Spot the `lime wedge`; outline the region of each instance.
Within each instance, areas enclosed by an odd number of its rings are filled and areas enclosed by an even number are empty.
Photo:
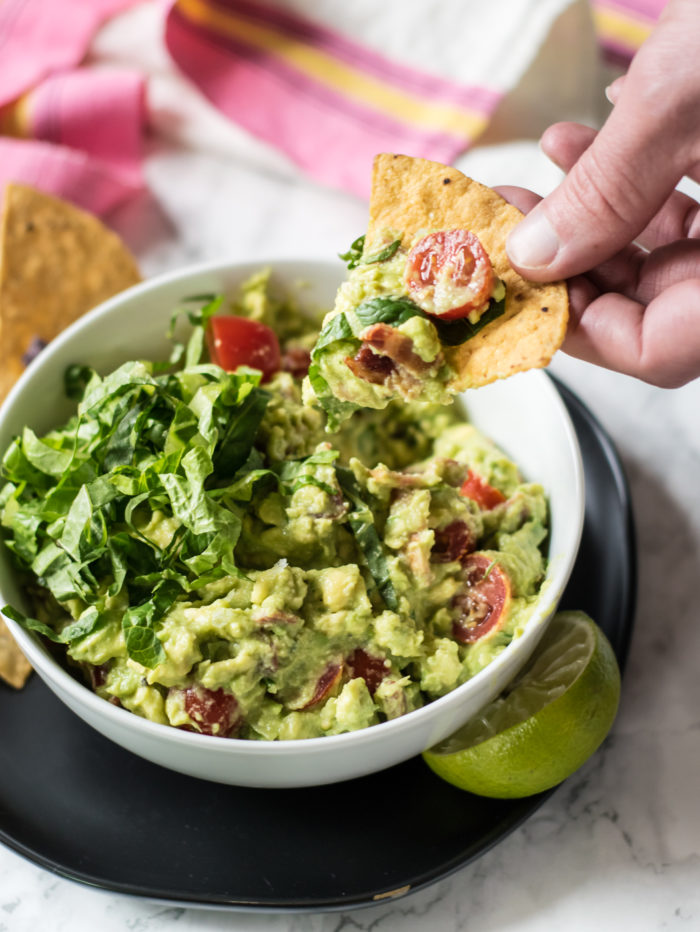
[[[481,796],[504,798],[517,798],[539,793],[556,785],[576,771],[596,750],[609,732],[618,709],[620,690],[620,673],[612,647],[600,628],[584,612],[566,611],[555,616],[525,669],[501,695],[455,733],[423,754],[424,760],[436,774],[455,786]]]

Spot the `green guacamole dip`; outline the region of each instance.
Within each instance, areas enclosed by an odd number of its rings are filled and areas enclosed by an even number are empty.
[[[425,312],[411,293],[405,277],[410,243],[402,241],[401,234],[388,230],[383,232],[379,243],[367,248],[363,236],[355,241],[348,252],[341,256],[348,264],[348,275],[338,290],[334,306],[325,318],[317,341],[312,351],[312,363],[309,374],[310,388],[334,427],[359,408],[382,409],[394,399],[435,404],[450,404],[454,398],[454,372],[446,360],[445,348],[463,344],[505,311],[505,285],[494,277],[491,294],[482,308],[461,319],[449,320]]]
[[[68,372],[68,386],[80,402],[70,422],[40,438],[27,428],[3,455],[0,510],[5,540],[27,578],[34,605],[32,617],[8,606],[5,614],[63,647],[68,664],[103,698],[152,721],[207,734],[259,740],[300,739],[348,732],[401,716],[453,690],[491,662],[522,631],[536,603],[545,568],[541,547],[547,532],[547,505],[541,486],[523,481],[516,466],[470,424],[456,405],[391,403],[382,409],[357,411],[332,435],[323,408],[302,398],[302,371],[280,372],[263,384],[258,371],[242,368],[231,374],[201,358],[206,317],[220,302],[189,312],[196,327],[177,365],[130,361],[105,378],[81,366]],[[283,353],[312,347],[318,324],[298,314],[288,300],[271,297],[265,275],[259,275],[232,304],[235,313],[266,322],[277,330]]]

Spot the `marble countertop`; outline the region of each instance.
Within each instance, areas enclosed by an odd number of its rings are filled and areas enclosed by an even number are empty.
[[[695,488],[700,470],[700,381],[674,391],[663,391],[559,355],[551,369],[583,399],[615,440],[628,473],[634,503],[639,550],[639,604],[618,719],[606,744],[579,772],[558,789],[526,823],[484,856],[432,887],[387,904],[349,913],[298,915],[264,915],[177,908],[89,888],[58,878],[0,846],[0,932],[25,930],[125,932],[236,930],[327,932],[334,930],[465,930],[521,932],[548,930],[678,929],[700,927],[700,817],[696,790],[700,769],[700,679],[697,674],[700,640],[695,594],[700,560],[700,498]],[[366,206],[354,198],[320,188],[305,179],[213,152],[205,153],[153,140],[146,165],[151,194],[121,209],[116,224],[140,258],[146,276],[205,259],[286,256],[332,257],[365,227]],[[466,166],[484,182],[521,181],[544,193],[556,178],[532,143],[494,153],[476,152]]]

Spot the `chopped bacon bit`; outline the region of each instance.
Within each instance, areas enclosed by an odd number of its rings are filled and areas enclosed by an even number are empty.
[[[300,707],[302,709],[308,709],[314,707],[327,698],[340,680],[343,670],[343,665],[340,663],[330,663],[326,668],[319,678],[316,684],[313,695],[309,701]]]
[[[460,561],[476,549],[476,541],[471,529],[465,522],[457,520],[443,528],[434,530],[435,540],[432,550],[432,559],[436,562],[447,562]]]
[[[88,670],[92,688],[95,690],[105,684],[110,667],[109,663],[96,666],[90,666]]]
[[[256,619],[256,624],[262,627],[266,626],[283,625],[295,624],[299,622],[299,619],[296,615],[279,611]]]
[[[369,471],[369,475],[375,480],[398,490],[392,500],[395,501],[404,495],[411,495],[410,489],[425,488],[425,479],[422,474],[391,470],[383,464],[380,464]]]
[[[396,368],[392,360],[387,356],[375,353],[367,345],[363,344],[355,357],[347,357],[345,362],[355,376],[373,384],[384,384],[388,378]]]
[[[425,361],[413,350],[413,339],[388,324],[378,323],[368,328],[363,335],[364,342],[392,360],[398,365],[407,369],[413,374],[421,374],[430,369],[432,364]]]
[[[338,492],[329,497],[329,507],[323,511],[319,512],[311,512],[310,517],[321,519],[337,519],[342,517],[348,510],[348,505],[345,501],[342,493]]]
[[[296,379],[303,379],[308,373],[311,360],[311,356],[309,351],[303,348],[295,347],[291,347],[284,351],[281,357],[281,370],[289,373]]]

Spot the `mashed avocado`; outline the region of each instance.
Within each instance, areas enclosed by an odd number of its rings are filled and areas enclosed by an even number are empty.
[[[154,721],[207,734],[261,740],[309,738],[352,731],[403,715],[454,689],[492,661],[522,630],[536,602],[545,567],[541,547],[547,532],[547,507],[542,487],[523,481],[516,467],[452,405],[390,403],[381,410],[357,410],[334,435],[326,432],[327,416],[317,403],[304,403],[301,373],[280,371],[263,384],[259,372],[243,368],[231,373],[198,358],[202,328],[196,327],[180,368],[131,361],[104,378],[86,369],[71,370],[68,382],[83,395],[74,418],[40,439],[27,429],[4,454],[0,506],[7,545],[29,577],[35,604],[34,618],[8,608],[7,615],[65,647],[67,660],[103,698]],[[282,300],[271,298],[264,274],[248,284],[233,304],[236,312],[273,326],[280,336],[282,354],[311,347],[319,329]],[[440,359],[434,338],[418,320],[403,323],[423,361]]]
[[[460,231],[416,237],[416,242],[394,231],[384,229],[369,249],[361,237],[343,257],[349,265],[348,275],[338,291],[334,307],[325,318],[313,352],[308,381],[320,405],[325,409],[333,427],[359,408],[383,408],[393,399],[434,404],[450,404],[454,397],[455,373],[446,360],[445,348],[460,345],[505,311],[505,286],[495,277],[489,260],[475,236],[468,233],[488,272],[474,310],[468,304],[453,317],[450,305],[460,305],[465,299],[472,273],[467,263],[475,261],[467,245],[434,241],[435,237],[459,235]],[[430,278],[430,286],[414,289],[410,285],[422,276]],[[429,255],[414,252],[424,243],[429,242]]]

